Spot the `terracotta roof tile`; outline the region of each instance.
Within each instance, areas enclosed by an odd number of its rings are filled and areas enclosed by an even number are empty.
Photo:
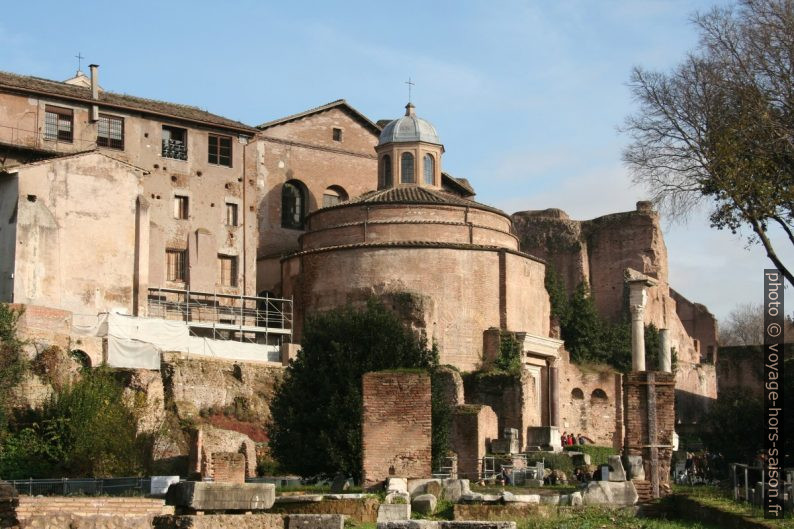
[[[256,132],[254,128],[237,121],[233,120],[202,110],[197,107],[148,99],[101,90],[97,103],[101,106],[132,110],[176,118],[203,124],[247,132],[252,134]],[[46,95],[92,104],[91,92],[90,88],[65,83],[31,76],[23,76],[6,72],[0,72],[0,90],[8,89],[16,91]]]
[[[507,217],[506,213],[496,208],[444,191],[416,186],[400,186],[386,189],[368,192],[332,207],[343,207],[356,204],[379,204],[383,203],[412,204],[442,204],[475,208],[493,212]]]

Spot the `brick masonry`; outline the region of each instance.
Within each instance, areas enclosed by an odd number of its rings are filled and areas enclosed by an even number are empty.
[[[458,462],[458,474],[460,478],[469,479],[479,479],[482,470],[480,461],[486,454],[491,441],[499,437],[498,419],[496,414],[490,406],[469,404],[459,406],[454,410],[451,433],[451,443],[453,451],[457,454]]]
[[[363,482],[365,489],[374,489],[390,476],[410,478],[425,478],[431,475],[431,384],[429,375],[424,372],[383,371],[364,374],[362,384],[363,403],[362,438],[362,458]]]
[[[625,434],[624,453],[631,455],[642,455],[646,478],[652,481],[651,463],[654,447],[657,447],[659,467],[658,473],[660,486],[664,488],[669,481],[669,477],[675,421],[675,381],[674,374],[661,372],[633,372],[624,376],[624,420]],[[649,407],[649,399],[656,405]],[[652,439],[655,430],[655,440]],[[653,419],[655,414],[655,425]]]
[[[246,465],[246,461],[245,457],[242,453],[222,452],[214,452],[212,455],[212,470],[214,482],[241,483],[245,483]]]

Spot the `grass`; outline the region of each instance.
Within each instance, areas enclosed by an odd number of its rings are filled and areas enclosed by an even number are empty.
[[[763,509],[743,501],[734,501],[731,490],[712,486],[700,485],[691,486],[687,485],[674,485],[673,490],[674,494],[688,497],[703,505],[728,513],[759,520],[763,519]],[[794,520],[792,512],[785,512],[786,520],[764,520],[770,527],[794,528]]]
[[[517,521],[517,529],[723,529],[715,525],[707,525],[691,522],[672,520],[661,520],[637,518],[634,513],[633,509],[623,509],[617,510],[598,507],[585,507],[573,509],[561,510],[558,517],[546,518],[532,518]]]

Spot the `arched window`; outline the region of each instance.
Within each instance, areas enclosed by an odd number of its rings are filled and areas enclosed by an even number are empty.
[[[382,188],[389,188],[393,186],[392,166],[391,161],[391,157],[388,155],[384,155],[381,160],[381,178]]]
[[[423,167],[424,183],[428,185],[434,185],[435,171],[435,164],[434,157],[430,154],[425,154],[423,161]]]
[[[606,400],[608,399],[607,395],[604,390],[596,388],[592,393],[591,396],[591,400]]]
[[[303,184],[295,180],[290,180],[283,185],[282,190],[282,227],[292,229],[303,229],[307,206],[306,201],[306,192]]]
[[[584,399],[584,395],[583,391],[579,388],[574,388],[571,393],[571,398],[575,400],[582,400]]]
[[[401,183],[415,183],[414,160],[414,156],[410,153],[406,152],[401,155]]]
[[[329,207],[334,206],[348,199],[348,196],[344,189],[340,186],[333,185],[328,187],[324,192],[323,197],[323,207]]]

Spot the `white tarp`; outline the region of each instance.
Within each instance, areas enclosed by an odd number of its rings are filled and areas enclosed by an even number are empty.
[[[107,337],[108,348],[106,361],[110,367],[160,370],[160,358],[163,351],[185,353],[228,360],[280,362],[280,351],[278,346],[226,340],[216,340],[191,336],[186,322],[151,318],[144,318],[115,313],[102,314],[95,324],[75,327],[75,332],[80,334]]]

